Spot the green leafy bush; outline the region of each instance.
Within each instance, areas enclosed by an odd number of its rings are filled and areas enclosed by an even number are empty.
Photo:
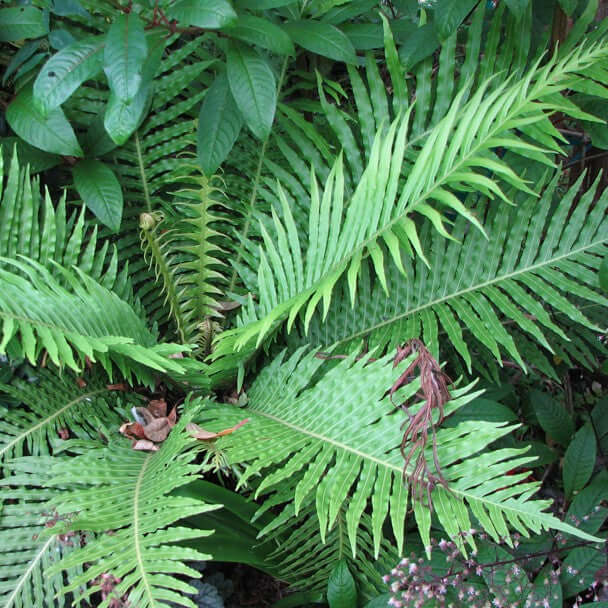
[[[0,544],[7,549],[0,576],[1,606],[197,606],[196,561],[213,560],[246,563],[288,583],[293,592],[276,607],[326,602],[337,607],[393,605],[406,600],[462,602],[459,592],[468,584],[479,602],[561,601],[584,591],[599,575],[607,473],[598,466],[608,436],[600,401],[589,410],[564,406],[538,383],[555,387],[569,367],[597,370],[605,359],[605,273],[608,195],[601,177],[576,174],[562,161],[571,151],[570,132],[601,126],[608,83],[606,20],[596,21],[598,2],[530,3],[297,0],[160,0],[153,2],[37,1],[0,8],[7,130],[1,139],[0,258],[0,409]],[[558,497],[546,492],[532,472],[563,457]],[[522,372],[523,407],[513,406],[509,384]],[[569,35],[550,39],[566,14],[573,19]],[[221,600],[200,590],[201,602]]]

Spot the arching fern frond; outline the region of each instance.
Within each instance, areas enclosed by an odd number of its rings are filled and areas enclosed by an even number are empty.
[[[309,334],[300,341],[321,346],[338,343],[339,350],[357,348],[364,338],[370,347],[392,348],[406,339],[423,336],[426,343],[439,350],[442,339],[455,348],[471,371],[471,342],[463,336],[464,330],[501,365],[505,353],[525,369],[527,356],[518,350],[518,340],[512,337],[514,326],[553,355],[558,345],[567,349],[570,332],[563,332],[559,318],[598,331],[598,325],[586,317],[579,303],[606,305],[608,300],[600,291],[597,273],[608,243],[608,191],[596,199],[597,183],[585,193],[579,192],[584,175],[566,193],[556,195],[560,174],[556,174],[539,198],[528,196],[515,207],[491,209],[484,226],[490,237],[489,242],[477,231],[468,231],[464,217],[457,221],[453,232],[462,242],[448,242],[435,233],[429,246],[431,269],[418,258],[414,263],[406,262],[407,278],[392,269],[386,273],[390,299],[376,280],[373,288],[368,272],[364,272],[360,289],[362,295],[354,308],[334,305],[324,320],[315,315]],[[575,355],[572,360],[584,363],[584,358]]]
[[[63,572],[50,575],[49,570],[62,557],[71,551],[74,545],[74,540],[57,534],[50,534],[47,526],[52,525],[55,517],[48,503],[56,495],[53,490],[38,488],[30,491],[20,487],[14,488],[9,487],[2,487],[2,497],[6,502],[0,511],[0,545],[2,549],[3,563],[0,584],[0,605],[4,608],[63,608],[67,606],[81,606],[81,602],[73,603],[67,597],[55,597],[64,585]],[[69,577],[82,575],[82,567],[75,567],[66,572]],[[9,477],[8,481],[15,481]]]
[[[219,444],[231,461],[247,466],[238,483],[255,480],[255,496],[269,496],[261,511],[271,506],[282,509],[272,523],[259,533],[263,536],[293,517],[308,503],[314,500],[321,539],[325,540],[341,510],[345,509],[348,536],[353,554],[357,553],[357,531],[360,527],[362,513],[371,506],[371,528],[366,530],[372,537],[375,557],[379,552],[385,520],[389,516],[400,553],[402,549],[408,489],[402,482],[413,476],[414,464],[409,465],[404,475],[401,451],[403,412],[392,403],[387,392],[403,369],[393,367],[390,355],[374,361],[367,356],[357,361],[354,355],[324,370],[328,363],[300,349],[285,361],[284,353],[261,371],[248,391],[249,403],[245,409],[212,404],[201,412],[204,427],[210,429],[232,426],[246,414],[251,420],[236,434],[223,438]],[[456,542],[462,544],[459,532],[472,528],[468,507],[491,538],[506,537],[509,524],[523,534],[551,527],[565,529],[563,523],[545,510],[552,501],[531,499],[538,488],[538,483],[522,483],[527,474],[509,475],[509,471],[531,460],[519,449],[489,450],[489,445],[515,428],[501,423],[470,421],[436,431],[438,461],[449,489],[438,486],[432,491],[433,503],[439,522]],[[431,521],[429,508],[416,499],[414,509],[421,536],[428,547]],[[477,396],[469,386],[453,391],[445,410],[448,415]],[[419,389],[421,381],[415,380],[400,389],[394,402],[410,399]],[[433,460],[430,445],[427,449],[427,462]]]
[[[94,540],[76,549],[59,562],[55,562],[44,575],[57,576],[65,569],[84,568],[84,573],[70,578],[69,584],[61,589],[61,593],[73,592],[77,600],[86,599],[97,590],[95,585],[84,586],[102,574],[110,574],[118,580],[113,593],[98,605],[107,608],[113,600],[127,594],[130,605],[145,608],[158,608],[168,601],[194,608],[195,604],[183,595],[195,591],[175,575],[198,576],[198,572],[183,562],[209,559],[210,556],[176,544],[182,541],[208,535],[212,532],[173,525],[177,520],[219,508],[196,499],[172,496],[171,491],[194,480],[201,467],[192,462],[198,451],[192,447],[196,441],[184,432],[190,413],[183,415],[157,452],[134,451],[124,438],[113,440],[105,447],[94,446],[77,456],[46,459],[47,469],[41,470],[39,459],[26,457],[12,461],[13,469],[18,472],[20,481],[31,486],[57,489],[50,503],[61,519],[52,531],[87,533],[95,534]]]
[[[87,375],[86,380],[77,378],[72,372],[66,372],[60,377],[55,373],[42,368],[37,371],[37,378],[33,383],[15,379],[11,385],[0,385],[0,391],[11,397],[15,403],[9,402],[0,407],[1,416],[0,427],[0,461],[26,454],[33,456],[46,455],[61,443],[59,431],[69,432],[72,437],[88,438],[95,435],[98,431],[95,427],[96,419],[103,420],[107,426],[120,424],[121,418],[116,413],[119,407],[128,408],[130,401],[137,405],[142,401],[123,393],[119,395],[109,388],[104,378]]]
[[[597,44],[580,48],[565,59],[552,59],[543,68],[536,67],[517,82],[507,80],[488,93],[483,85],[463,107],[459,93],[448,113],[432,131],[403,185],[400,178],[410,112],[394,121],[387,132],[377,133],[369,163],[350,201],[344,202],[344,180],[341,157],[335,164],[321,192],[313,174],[311,182],[311,207],[309,219],[309,241],[304,253],[287,203],[280,186],[277,191],[283,202],[283,220],[273,213],[272,235],[261,225],[264,247],[260,253],[258,280],[260,287],[259,306],[250,306],[240,328],[221,334],[213,357],[218,359],[243,347],[256,338],[258,346],[267,333],[287,317],[289,330],[300,310],[304,310],[304,324],[306,329],[321,299],[327,314],[336,282],[343,276],[347,277],[351,302],[355,299],[362,259],[369,256],[375,274],[386,292],[388,288],[385,270],[385,250],[400,273],[405,274],[401,250],[424,257],[416,225],[409,215],[415,212],[425,215],[441,235],[450,236],[445,227],[446,213],[462,216],[482,230],[479,221],[455,194],[471,190],[510,202],[498,182],[505,181],[517,190],[534,195],[523,180],[492,150],[500,145],[522,155],[531,153],[551,165],[551,158],[537,144],[559,151],[558,136],[546,113],[563,108],[561,99],[544,101],[549,96],[586,78],[580,74],[606,57],[608,48]],[[518,128],[534,145],[515,133]],[[580,115],[579,109],[569,109],[573,115]]]
[[[32,260],[17,261],[4,258],[3,262],[26,276],[0,268],[0,318],[2,322],[0,352],[25,357],[34,365],[43,348],[55,364],[64,365],[76,371],[81,369],[86,356],[92,361],[99,361],[111,378],[113,374],[112,363],[116,364],[125,378],[129,379],[133,376],[141,381],[151,382],[150,369],[180,375],[184,373],[185,367],[179,360],[168,358],[189,348],[172,344],[157,344],[153,335],[147,328],[144,321],[129,304],[77,269],[73,271],[59,268],[61,275],[69,287],[64,287],[42,266]]]
[[[193,344],[203,342],[203,325],[212,318],[220,316],[217,296],[223,293],[219,287],[228,281],[220,271],[228,265],[219,259],[223,252],[221,244],[227,238],[220,232],[220,222],[227,221],[218,215],[217,210],[222,207],[223,191],[211,183],[217,178],[208,178],[203,175],[190,175],[180,178],[185,187],[174,193],[173,203],[178,210],[167,222],[163,221],[160,213],[142,214],[140,221],[142,248],[155,272],[156,278],[160,284],[168,312],[176,327],[181,342]]]
[[[30,178],[29,166],[21,167],[15,151],[8,170],[5,183],[0,185],[0,256],[10,258],[22,255],[37,261],[53,273],[55,269],[53,262],[68,267],[75,265],[84,272],[137,307],[128,278],[128,264],[118,270],[118,258],[116,250],[109,240],[99,238],[97,225],[90,227],[85,224],[85,206],[68,214],[65,195],[54,205],[47,190],[41,196],[38,178]]]

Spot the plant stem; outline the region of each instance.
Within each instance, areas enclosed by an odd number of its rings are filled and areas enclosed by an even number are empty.
[[[242,234],[243,241],[247,238],[255,206],[256,198],[264,160],[267,147],[272,131],[264,138],[259,157],[249,202],[249,207]],[[234,264],[230,282],[228,289],[228,293],[232,292],[235,286],[238,273],[237,269],[238,265],[242,258],[241,249],[239,248],[235,264]],[[283,62],[277,88],[277,98],[278,98],[284,82],[288,60],[287,56]]]
[[[134,138],[136,146],[137,158],[138,165],[140,172],[145,201],[146,201],[147,210],[150,214],[152,211],[152,207],[147,180],[144,167],[140,141],[138,129],[134,134]]]

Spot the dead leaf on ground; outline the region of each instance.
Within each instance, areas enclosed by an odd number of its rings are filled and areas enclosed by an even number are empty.
[[[160,443],[165,440],[176,422],[177,413],[175,407],[166,415],[167,407],[166,400],[150,400],[148,407],[135,407],[131,410],[135,421],[122,424],[119,430],[121,434],[134,440],[133,448],[141,450],[152,449],[158,449],[155,444]],[[156,447],[151,449],[150,444]]]
[[[159,447],[151,441],[146,439],[142,439],[135,441],[132,445],[133,450],[140,450],[144,451],[147,450],[154,451],[158,451]]]
[[[186,425],[186,429],[190,434],[193,437],[200,440],[211,440],[222,436],[229,435],[251,420],[248,418],[241,421],[234,426],[233,427],[216,432],[206,430],[194,423],[189,423]]]

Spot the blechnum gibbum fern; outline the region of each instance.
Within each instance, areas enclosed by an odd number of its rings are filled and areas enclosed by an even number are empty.
[[[256,535],[264,548],[255,561],[296,587],[321,593],[337,563],[347,563],[365,600],[383,590],[379,573],[405,552],[414,527],[428,551],[433,525],[467,552],[463,531],[481,527],[492,541],[509,543],[513,528],[525,536],[553,528],[592,542],[596,536],[568,526],[550,511],[551,501],[536,496],[540,484],[518,469],[534,461],[520,447],[496,447],[521,425],[456,417],[482,395],[474,380],[457,379],[438,403],[432,385],[442,373],[439,361],[456,357],[465,375],[481,372],[497,379],[505,359],[524,370],[554,371],[548,358],[565,351],[578,361],[587,352],[565,324],[603,331],[580,304],[607,305],[597,279],[606,250],[608,196],[596,185],[582,192],[582,179],[565,189],[557,162],[566,142],[551,120],[558,111],[573,120],[597,121],[564,94],[574,90],[606,96],[604,25],[582,43],[550,56],[531,51],[532,9],[503,28],[503,6],[484,30],[485,8],[473,13],[460,64],[457,32],[443,41],[437,58],[429,57],[413,68],[399,56],[388,19],[373,22],[384,36],[385,57],[366,54],[364,69],[348,66],[343,85],[317,73],[317,89],[303,78],[278,105],[277,120],[252,159],[252,138],[238,129],[217,137],[238,142],[225,171],[238,171],[239,153],[258,169],[254,191],[232,192],[225,184],[243,183],[243,176],[202,175],[178,157],[194,145],[193,109],[207,94],[212,68],[232,102],[234,69],[225,76],[205,35],[174,47],[159,62],[158,95],[126,146],[97,153],[113,159],[132,198],[120,236],[101,235],[82,209],[71,209],[64,196],[55,204],[13,156],[0,202],[0,352],[14,369],[25,360],[31,383],[13,377],[3,389],[0,454],[3,470],[0,542],[14,557],[0,577],[0,598],[7,607],[67,602],[89,603],[103,580],[113,582],[100,607],[126,601],[133,606],[194,605],[186,579],[198,574],[188,563],[222,556],[205,537],[231,528],[230,513],[239,512],[253,554]],[[235,505],[236,497],[207,489],[192,497],[197,477],[216,469],[239,472],[238,485],[255,503],[255,514]],[[140,413],[147,403],[127,385],[144,384],[179,402],[179,410],[151,421]],[[434,363],[417,378],[416,355],[401,346],[414,337]],[[260,67],[260,54],[235,44],[227,59]],[[547,172],[536,184],[517,171],[516,155]],[[403,424],[416,421],[428,440],[404,446]],[[119,423],[134,416],[130,436],[132,443],[118,434]],[[164,441],[148,439],[163,424],[171,427]],[[231,300],[245,303],[238,315],[230,315]],[[313,91],[313,98],[299,98],[298,84]],[[281,18],[295,20],[294,6],[282,9]],[[235,206],[252,220],[245,231]],[[336,6],[327,24],[351,7]],[[102,92],[78,116],[90,114]],[[506,37],[522,29],[518,45]],[[237,102],[222,110],[240,111]]]

